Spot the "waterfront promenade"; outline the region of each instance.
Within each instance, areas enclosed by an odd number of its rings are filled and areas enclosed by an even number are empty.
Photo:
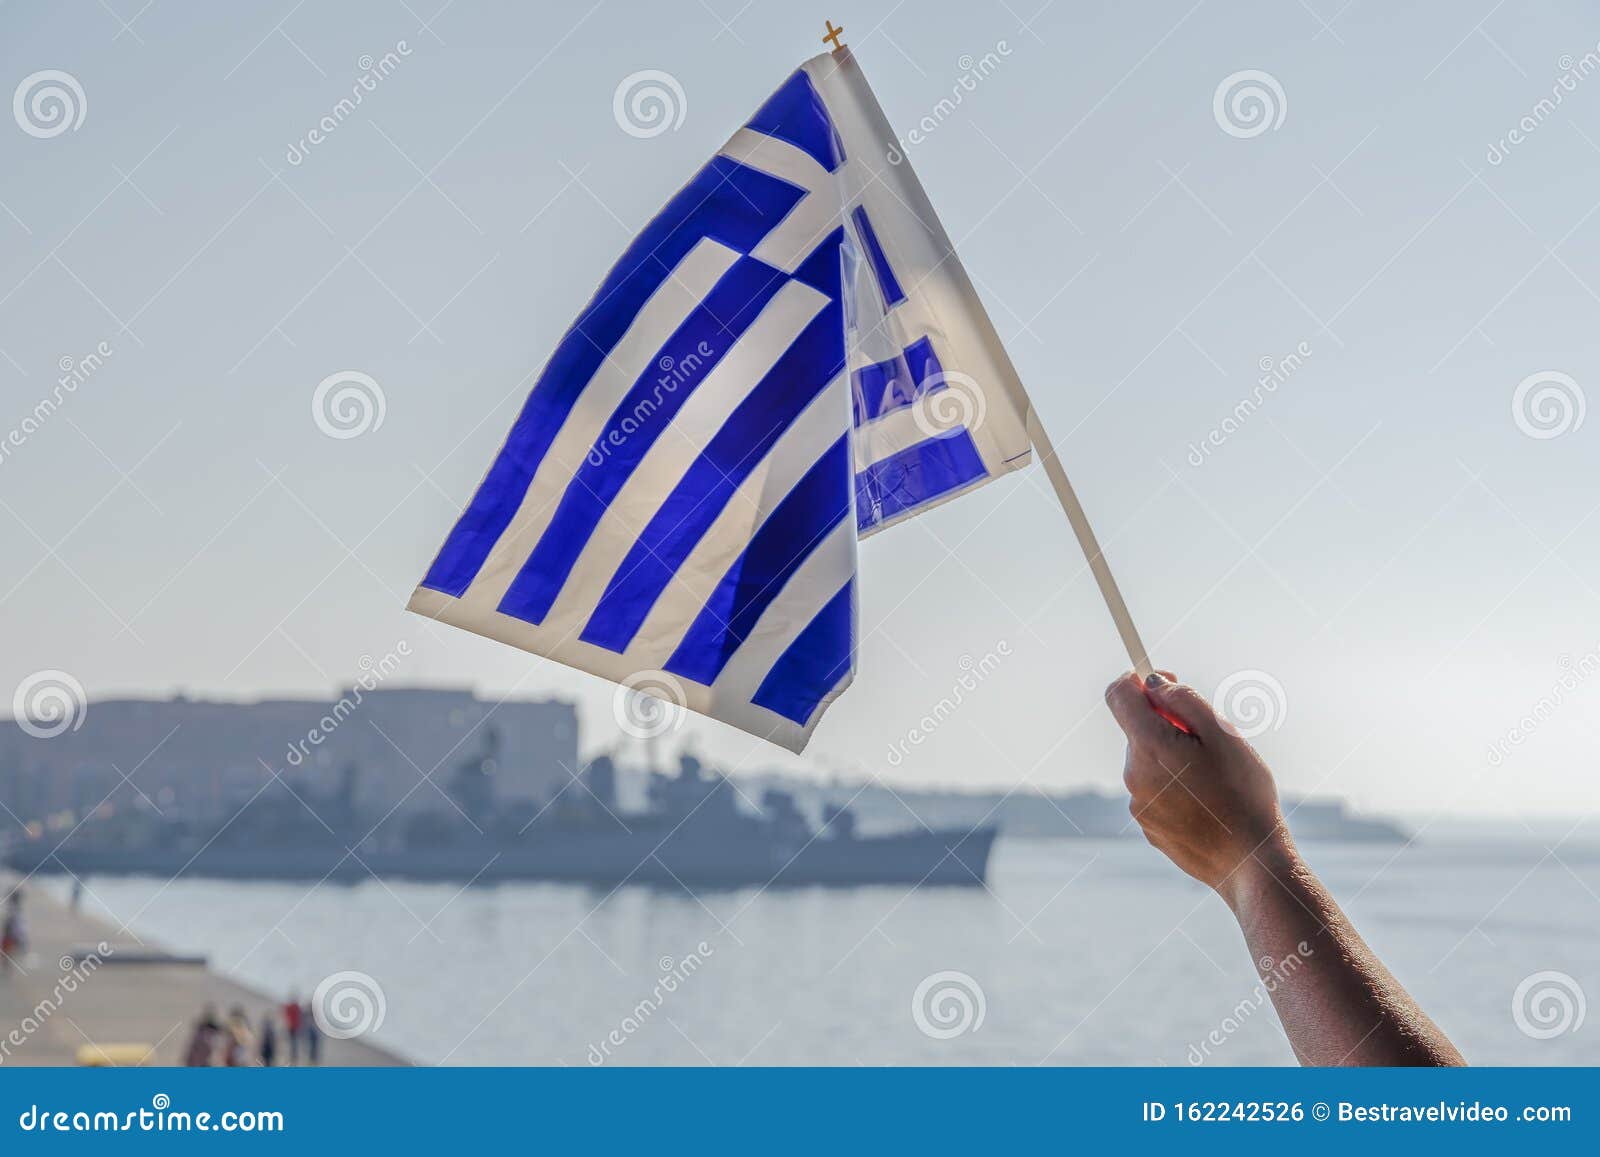
[[[237,1005],[243,1006],[254,1029],[277,1002],[218,975],[199,963],[137,962],[139,957],[164,951],[163,945],[143,943],[131,932],[69,908],[32,883],[24,888],[30,945],[22,966],[0,971],[0,1066],[57,1066],[78,1064],[82,1046],[139,1045],[152,1049],[147,1065],[181,1065],[195,1020],[208,1001],[222,1014]],[[320,1063],[325,1066],[390,1066],[406,1062],[360,1039],[344,1040],[322,1038]],[[12,874],[0,872],[0,896],[9,893],[16,880]],[[279,1064],[287,1057],[287,1043],[279,1033]]]

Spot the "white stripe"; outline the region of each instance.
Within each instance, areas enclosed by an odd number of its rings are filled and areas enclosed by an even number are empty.
[[[587,623],[609,581],[647,524],[734,410],[772,368],[810,322],[827,305],[828,297],[801,283],[790,281],[778,292],[739,339],[684,402],[667,429],[662,431],[607,510],[545,619],[548,626],[565,629]],[[692,615],[681,623],[686,630]]]
[[[757,529],[829,447],[849,429],[848,401],[843,392],[845,378],[842,374],[827,386],[783,433],[761,463],[745,479],[687,558],[650,612],[626,655],[642,669],[663,667],[727,571],[749,543]],[[854,509],[845,519],[854,535]]]
[[[856,554],[856,529],[852,518],[845,518],[810,554],[763,613],[754,630],[729,660],[712,687],[714,696],[723,692],[751,697],[789,645],[854,574]]]
[[[742,128],[722,147],[721,154],[740,163],[760,170],[804,189],[809,193],[835,197],[835,178],[807,152],[788,142],[748,128]]]
[[[793,271],[839,223],[843,207],[842,195],[836,179],[806,152],[789,143],[749,129],[740,129],[721,150],[723,155],[805,189],[807,194],[771,232],[756,246],[751,255],[789,272]]]
[[[631,325],[587,384],[539,466],[517,512],[462,599],[471,606],[494,609],[548,525],[559,500],[610,417],[640,375],[651,366],[663,344],[740,257],[736,251],[706,237],[696,244],[636,315]]]

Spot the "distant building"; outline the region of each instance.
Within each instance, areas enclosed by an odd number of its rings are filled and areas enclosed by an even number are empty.
[[[28,734],[13,720],[0,720],[0,802],[23,820],[70,812],[80,817],[110,795],[124,805],[135,793],[123,776],[162,810],[199,817],[229,812],[251,799],[276,772],[293,788],[321,796],[342,789],[347,766],[360,773],[349,778],[354,806],[371,815],[451,808],[445,798],[460,762],[481,752],[492,728],[496,747],[491,769],[495,798],[510,805],[546,800],[578,773],[578,724],[575,708],[568,702],[481,699],[470,691],[382,687],[348,692],[333,700],[273,699],[248,702],[118,699],[91,701],[79,729],[41,740]]]

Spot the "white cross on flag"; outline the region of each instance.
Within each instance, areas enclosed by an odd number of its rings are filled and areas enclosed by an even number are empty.
[[[808,61],[787,80],[635,238],[541,371],[511,431],[409,603],[412,610],[674,702],[799,752],[825,709],[852,681],[856,665],[858,540],[1016,469],[1031,458],[1026,399],[1009,359],[934,211],[854,59],[842,49]]]

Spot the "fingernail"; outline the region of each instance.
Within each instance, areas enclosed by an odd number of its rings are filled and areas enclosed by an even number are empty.
[[[1145,686],[1152,689],[1161,687],[1168,684],[1168,680],[1158,672],[1153,672],[1145,678]]]

